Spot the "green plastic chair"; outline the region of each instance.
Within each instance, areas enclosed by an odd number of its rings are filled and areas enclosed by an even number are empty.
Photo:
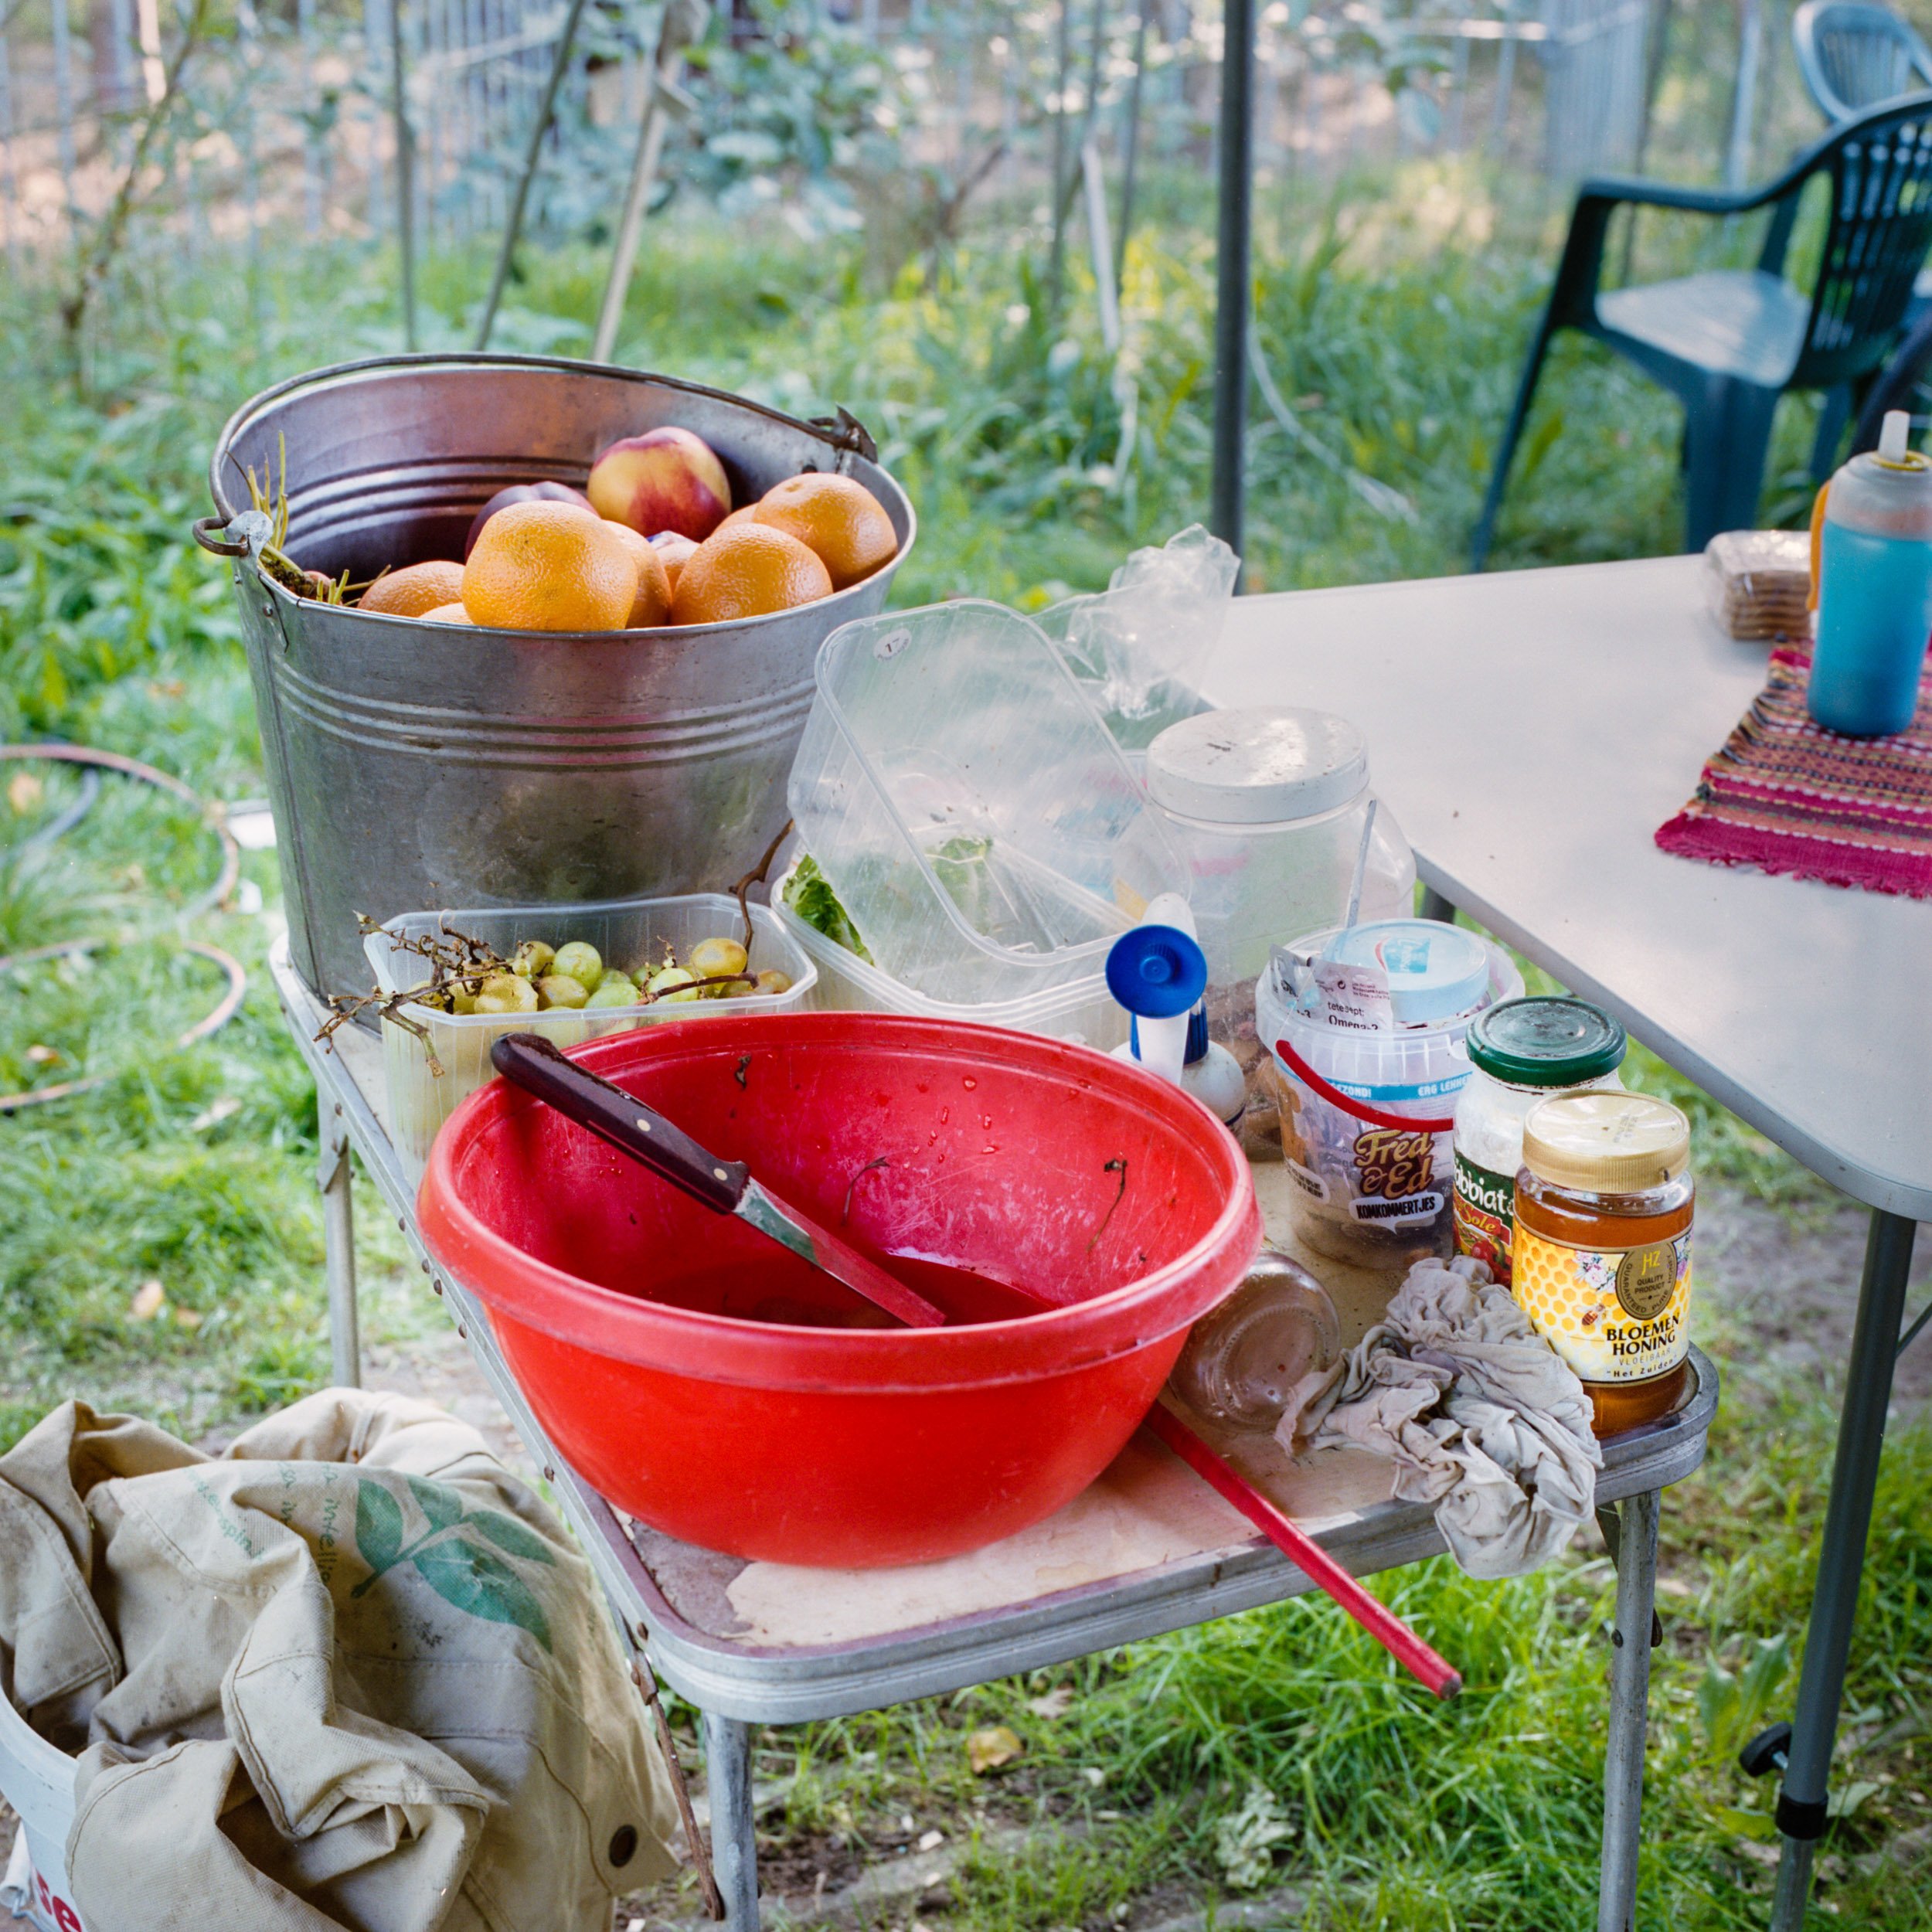
[[[1911,26],[1888,8],[1864,0],[1805,0],[1793,15],[1791,32],[1794,56],[1802,80],[1819,110],[1831,123],[1843,123],[1913,88],[1932,85],[1932,52]]]
[[[1699,550],[1718,532],[1754,526],[1775,406],[1790,389],[1828,390],[1860,383],[1886,359],[1932,240],[1932,91],[1902,97],[1831,131],[1768,186],[1733,193],[1611,177],[1583,184],[1551,293],[1534,337],[1472,542],[1471,569],[1484,567],[1507,481],[1550,342],[1560,329],[1579,329],[1624,355],[1683,403],[1687,549]],[[1755,270],[1712,270],[1656,284],[1605,291],[1599,286],[1611,216],[1622,206],[1656,207],[1723,218],[1771,209],[1771,221]],[[1784,277],[1784,262],[1802,190],[1820,175],[1831,179],[1831,208],[1815,287],[1808,294]]]

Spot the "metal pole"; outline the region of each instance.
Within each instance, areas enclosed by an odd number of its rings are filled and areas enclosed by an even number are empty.
[[[1083,143],[1080,158],[1084,186],[1090,248],[1098,298],[1103,344],[1109,355],[1117,354],[1121,345],[1121,331],[1116,287],[1112,277],[1113,264],[1104,172],[1097,141],[1090,138]]]
[[[1611,1713],[1607,1743],[1598,1932],[1634,1932],[1661,1492],[1652,1490],[1627,1499],[1621,1504],[1616,1555],[1617,1589],[1611,1676]]]
[[[71,67],[71,28],[69,0],[52,0],[52,25],[53,67],[56,100],[58,163],[62,181],[65,207],[70,224],[76,216],[73,178],[77,164],[73,124],[74,107]]]
[[[1212,530],[1240,555],[1243,539],[1245,421],[1247,392],[1247,336],[1250,325],[1254,0],[1226,0],[1221,95]]]
[[[1772,1932],[1801,1932],[1814,1847],[1826,1828],[1828,1774],[1843,1692],[1916,1230],[1912,1219],[1875,1209],[1872,1215],[1828,1503],[1806,1638],[1789,1753],[1777,1807],[1777,1821],[1784,1839],[1771,1920]]]
[[[1762,0],[1740,0],[1740,34],[1739,61],[1723,176],[1726,188],[1735,192],[1745,186],[1749,175],[1758,73],[1761,60],[1763,36]]]
[[[1490,127],[1491,145],[1500,145],[1505,138],[1512,100],[1514,72],[1517,55],[1516,19],[1519,0],[1505,0],[1502,19],[1502,36],[1499,53],[1496,87]]]
[[[560,87],[566,72],[587,0],[572,0],[530,134],[523,168],[518,179],[490,287],[478,328],[476,346],[480,350],[486,349],[520,237],[530,186],[541,161],[543,143],[550,128]]]
[[[331,1333],[332,1380],[336,1387],[360,1386],[360,1355],[355,1253],[351,1145],[341,1102],[332,1102],[318,1090],[320,1150],[317,1178],[323,1202],[325,1266]]]
[[[1051,161],[1052,226],[1048,278],[1049,311],[1057,316],[1062,295],[1066,206],[1063,195],[1066,158],[1066,90],[1070,75],[1071,24],[1072,0],[1060,0],[1056,38],[1056,72],[1054,94]]]
[[[6,198],[5,253],[10,270],[17,270],[19,254],[19,230],[20,209],[14,131],[13,105],[8,23],[0,20],[0,155],[4,155],[4,181]]]
[[[725,1932],[757,1932],[759,1918],[750,1728],[747,1723],[704,1711],[706,1767],[713,1870],[726,1905]]]
[[[403,0],[387,0],[392,69],[392,113],[396,150],[397,199],[405,347],[413,352],[417,345],[415,273],[415,222],[413,136],[407,111]]]
[[[1155,0],[1142,0],[1138,13],[1132,70],[1126,114],[1122,196],[1115,270],[1116,293],[1124,286],[1124,260],[1133,219],[1141,128],[1142,89],[1149,9]]]

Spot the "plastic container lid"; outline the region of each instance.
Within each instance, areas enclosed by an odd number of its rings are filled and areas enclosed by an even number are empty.
[[[1423,1025],[1466,1012],[1481,1002],[1489,986],[1489,960],[1477,936],[1441,922],[1419,919],[1403,919],[1359,925],[1338,935],[1327,948],[1327,957],[1344,964],[1361,966],[1379,964],[1387,974],[1394,1018],[1400,1026]]]
[[[1345,804],[1358,795],[1369,782],[1366,744],[1357,727],[1338,716],[1311,709],[1259,706],[1212,711],[1170,726],[1154,740],[1145,756],[1148,793],[1163,809],[1209,822],[1254,825],[1308,818]]]
[[[1495,1080],[1519,1087],[1561,1087],[1583,1083],[1615,1071],[1627,1053],[1627,1035],[1620,1023],[1588,1002],[1568,997],[1529,997],[1499,1003],[1478,1015],[1468,1035],[1468,1057],[1475,1066]]]
[[[1524,1123],[1523,1162],[1535,1175],[1561,1186],[1599,1193],[1634,1192],[1654,1188],[1685,1172],[1689,1165],[1689,1123],[1682,1111],[1668,1101],[1640,1094],[1600,1090],[1551,1097],[1532,1107]]]

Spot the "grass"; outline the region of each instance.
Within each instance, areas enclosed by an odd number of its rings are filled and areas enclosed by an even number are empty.
[[[1233,1871],[1298,1888],[1321,1926],[1538,1931],[1590,1918],[1611,1573],[1593,1541],[1536,1578],[1478,1587],[1440,1562],[1385,1580],[1393,1597],[1469,1675],[1462,1700],[1434,1708],[1331,1607],[1302,1601],[929,1703],[765,1736],[759,1774],[787,1781],[774,1848],[836,1862],[904,1843],[907,1816],[960,1838],[1006,1823],[1044,1825],[1021,1856],[981,1850],[922,1911],[968,1932],[1031,1932],[1151,1920],[1162,1903],[1234,1897]],[[12,968],[0,1010],[0,1085],[120,1070],[95,1094],[0,1119],[0,1443],[67,1393],[217,1434],[316,1384],[327,1373],[312,1095],[263,971],[279,889],[272,862],[250,855],[244,876],[264,908],[179,919],[213,861],[192,816],[115,781],[57,847],[30,842],[75,791],[71,777],[45,772],[38,797],[0,791],[0,951],[88,932],[109,942],[90,964]],[[906,260],[691,220],[657,232],[633,285],[622,353],[810,413],[843,403],[869,424],[921,510],[922,541],[899,580],[906,602],[971,591],[1031,606],[1101,583],[1125,551],[1199,518],[1208,499],[1212,264],[1198,182],[1165,181],[1129,255],[1124,376],[1117,381],[1077,272],[1063,318],[1048,317],[1032,265],[1043,257],[1025,210],[989,209],[957,250]],[[236,266],[213,250],[185,275],[151,236],[117,277],[79,391],[51,350],[52,270],[0,289],[16,376],[0,428],[0,736],[70,737],[148,757],[216,798],[259,797],[263,782],[227,582],[189,543],[205,449],[235,402],[296,369],[396,345],[386,263],[332,244],[272,257],[252,311]],[[1270,589],[1456,570],[1551,253],[1550,210],[1512,200],[1474,167],[1420,163],[1269,205],[1256,267],[1260,347],[1284,417],[1257,397],[1250,427],[1250,585]],[[1828,1456],[1835,1390],[1753,1383],[1719,1420],[1708,1479],[1673,1492],[1652,1740],[1645,1922],[1716,1930],[1763,1922],[1770,1794],[1734,1769],[1735,1745],[1764,1716],[1787,1709]],[[1893,1441],[1881,1488],[1839,1779],[1857,1801],[1828,1844],[1818,1921],[1897,1930],[1928,1922],[1932,1894],[1891,1847],[1926,1818],[1913,1754],[1925,1733],[1930,1431],[1915,1423]],[[1508,564],[1639,554],[1675,546],[1673,412],[1624,366],[1570,349],[1553,365],[1498,549]],[[1642,1056],[1635,1074],[1692,1108],[1701,1168],[1799,1213],[1826,1198],[1784,1155]],[[563,248],[529,256],[499,345],[580,351],[603,275],[595,253]],[[427,1324],[393,1240],[363,1216],[366,1330],[406,1340]],[[242,1015],[204,1047],[173,1044],[215,988],[182,937],[225,946],[251,973]],[[427,340],[463,342],[486,264],[440,258],[425,265]],[[976,1777],[963,1748],[971,1730],[1004,1723],[1026,1747],[1005,1768]],[[1810,425],[1801,406],[1781,427],[1777,464],[1798,464]],[[136,1295],[159,1281],[164,1311],[138,1319]]]

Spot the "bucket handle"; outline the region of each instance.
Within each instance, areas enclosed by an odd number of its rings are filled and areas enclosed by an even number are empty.
[[[879,451],[875,439],[864,425],[841,404],[832,416],[809,419],[809,427],[819,432],[828,443],[843,453],[855,454],[869,462],[877,463]]]
[[[1423,1131],[1437,1134],[1454,1131],[1454,1117],[1411,1118],[1384,1112],[1344,1093],[1319,1075],[1284,1038],[1275,1042],[1274,1049],[1300,1080],[1328,1104],[1358,1119],[1373,1125],[1410,1133]]]
[[[210,554],[226,558],[245,558],[250,553],[247,543],[234,541],[223,536],[228,526],[228,520],[218,514],[197,518],[191,526],[195,543]]]

